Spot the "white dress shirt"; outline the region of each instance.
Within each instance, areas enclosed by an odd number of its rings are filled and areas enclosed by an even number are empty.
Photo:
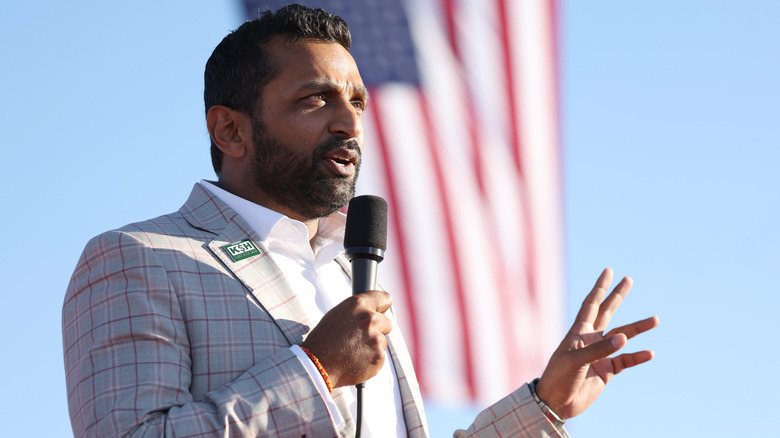
[[[314,320],[319,320],[326,312],[351,295],[350,279],[334,258],[344,251],[343,244],[345,217],[340,211],[319,220],[318,230],[312,245],[309,239],[307,227],[303,223],[232,194],[203,179],[201,184],[236,212],[252,227],[268,250],[272,259],[284,274]],[[384,365],[377,376],[367,381],[363,393],[363,414],[362,437],[407,436],[402,404],[395,370],[388,350]],[[291,348],[312,377],[327,405],[337,429],[341,429],[345,424],[318,370],[297,344]],[[352,417],[356,417],[356,389],[352,387],[350,393],[346,394]]]

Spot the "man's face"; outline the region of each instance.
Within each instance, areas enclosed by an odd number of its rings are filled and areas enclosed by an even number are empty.
[[[353,197],[361,160],[361,150],[363,142],[362,116],[368,97],[352,56],[340,44],[315,41],[287,45],[279,39],[269,43],[269,52],[280,68],[280,73],[263,88],[259,106],[252,121],[254,152],[253,179],[258,188],[271,203],[282,207],[298,219],[312,219],[325,216],[343,207]]]

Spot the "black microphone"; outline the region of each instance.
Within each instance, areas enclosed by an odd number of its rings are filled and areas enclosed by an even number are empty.
[[[346,222],[344,242],[345,254],[352,264],[352,292],[353,296],[376,288],[376,272],[378,263],[383,260],[386,247],[387,233],[387,203],[383,198],[371,195],[365,195],[352,198],[349,203]],[[364,387],[364,382],[357,385],[356,402],[356,437],[360,437],[362,424],[362,391]]]
[[[345,254],[352,264],[352,294],[356,295],[376,288],[376,272],[378,263],[383,260],[386,247],[387,233],[387,202],[381,197],[370,195],[357,196],[350,200],[347,215],[344,240]]]

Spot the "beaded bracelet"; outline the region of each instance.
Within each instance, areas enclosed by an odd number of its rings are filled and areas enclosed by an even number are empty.
[[[333,390],[332,382],[328,374],[319,361],[316,356],[314,356],[306,347],[300,347],[307,355],[311,359],[315,366],[322,376],[325,382],[330,393],[332,394]]]

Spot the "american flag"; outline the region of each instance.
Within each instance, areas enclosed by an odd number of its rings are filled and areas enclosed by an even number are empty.
[[[562,181],[559,124],[557,46],[557,0],[301,0],[303,4],[340,15],[349,24],[353,38],[352,52],[372,97],[365,119],[364,161],[358,192],[383,196],[389,203],[388,249],[379,274],[382,285],[393,294],[400,327],[406,337],[424,395],[428,400],[440,402],[494,402],[522,383],[539,375],[562,333],[564,309]],[[249,19],[266,9],[276,9],[292,2],[280,0],[245,0]]]

